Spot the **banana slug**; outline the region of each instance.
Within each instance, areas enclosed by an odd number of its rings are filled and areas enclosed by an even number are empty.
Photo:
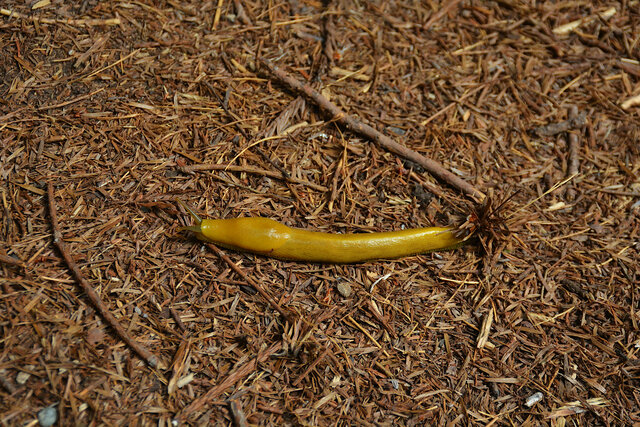
[[[391,259],[434,251],[452,249],[462,246],[466,239],[458,234],[458,229],[447,227],[435,227],[410,229],[388,232],[348,234],[333,234],[303,230],[289,227],[269,218],[255,217],[248,217],[229,219],[202,219],[185,204],[181,203],[189,212],[196,222],[196,226],[184,227],[180,229],[194,232],[199,239],[212,242],[223,247],[234,250],[253,253],[280,259],[324,263],[355,263],[377,259]]]

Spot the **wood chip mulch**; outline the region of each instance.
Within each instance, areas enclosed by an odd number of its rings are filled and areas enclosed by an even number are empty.
[[[640,425],[640,2],[539,2],[531,0],[354,1],[340,0],[241,1],[4,1],[0,12],[0,425],[11,425]],[[193,224],[179,200],[206,218],[270,217],[294,227],[334,233],[382,231],[437,225],[482,226],[462,249],[344,266],[282,261],[210,246],[179,228]]]

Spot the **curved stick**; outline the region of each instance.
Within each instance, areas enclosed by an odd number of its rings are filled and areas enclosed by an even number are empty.
[[[265,58],[259,58],[262,64],[277,78],[295,90],[301,92],[317,103],[322,109],[332,115],[334,119],[348,128],[376,142],[381,146],[394,153],[418,164],[434,176],[469,195],[476,197],[481,201],[485,200],[485,195],[469,183],[444,168],[439,162],[428,158],[398,143],[391,138],[383,134],[372,127],[345,113],[337,106],[310,86],[302,83]]]

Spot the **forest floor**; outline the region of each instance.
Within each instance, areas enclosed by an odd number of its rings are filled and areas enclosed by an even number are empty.
[[[0,419],[2,425],[48,425],[56,419],[60,425],[395,425],[640,425],[640,272],[640,2],[539,2],[531,0],[357,1],[85,1],[81,2],[4,0],[0,12]],[[296,228],[336,233],[384,231],[438,225],[483,226],[462,248],[397,259],[342,265],[284,261],[208,246],[180,228],[194,223],[179,200],[206,218],[269,217]],[[368,124],[378,136],[356,128]]]

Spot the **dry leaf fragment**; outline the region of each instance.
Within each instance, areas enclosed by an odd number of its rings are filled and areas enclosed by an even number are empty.
[[[47,6],[51,4],[51,1],[49,0],[41,0],[37,2],[32,6],[32,10],[36,10]]]
[[[87,332],[86,341],[91,345],[95,345],[102,342],[104,339],[106,335],[103,329],[97,327],[93,327]]]
[[[480,349],[484,348],[488,341],[489,335],[493,321],[494,315],[494,311],[491,307],[488,314],[485,318],[483,322],[477,342],[477,348]]]

